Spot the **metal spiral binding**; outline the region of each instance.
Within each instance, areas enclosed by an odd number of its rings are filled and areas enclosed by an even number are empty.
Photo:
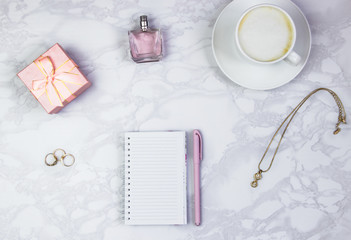
[[[125,219],[127,220],[131,220],[130,211],[131,206],[130,205],[131,198],[130,197],[131,195],[130,190],[131,192],[130,186],[131,188],[131,182],[130,167],[131,169],[130,162],[131,162],[130,155],[130,137],[127,137],[126,140],[126,157],[125,174],[126,178],[125,183],[126,187],[125,198],[126,199],[125,204],[126,208],[125,213]]]

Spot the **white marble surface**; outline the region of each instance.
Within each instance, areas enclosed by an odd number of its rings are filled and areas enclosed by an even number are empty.
[[[337,136],[332,135],[337,117],[337,108],[332,98],[326,92],[313,97],[297,115],[288,131],[272,170],[264,175],[257,190],[249,186],[260,158],[272,134],[281,121],[306,94],[318,87],[328,87],[337,92],[344,103],[347,113],[351,114],[351,70],[350,66],[351,46],[351,2],[347,0],[293,0],[306,15],[311,25],[313,44],[310,60],[301,74],[287,85],[270,91],[256,91],[245,89],[231,82],[221,73],[214,60],[211,49],[211,34],[215,19],[230,0],[151,0],[128,1],[108,0],[68,0],[64,1],[34,0],[1,0],[0,6],[0,240],[29,239],[112,239],[200,239],[204,240],[237,239],[350,239],[351,213],[351,129],[347,124]],[[195,128],[201,129],[204,139],[204,157],[202,169],[203,223],[199,228],[193,224],[192,184],[189,188],[189,223],[184,226],[125,226],[122,221],[123,181],[123,144],[121,137],[125,131],[144,130],[184,129],[189,132]],[[55,116],[46,113],[15,74],[56,42],[60,42],[94,85]],[[127,30],[136,26],[140,13],[148,13],[152,25],[161,27],[164,31],[165,57],[161,63],[136,64],[130,60],[128,47]],[[77,161],[73,168],[44,166],[43,159],[45,154],[60,146],[76,156]]]

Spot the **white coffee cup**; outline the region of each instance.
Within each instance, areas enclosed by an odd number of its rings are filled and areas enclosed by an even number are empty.
[[[267,64],[272,64],[284,60],[294,65],[298,65],[302,58],[297,53],[293,51],[296,39],[296,30],[294,22],[287,12],[275,5],[267,4],[260,4],[246,10],[242,15],[236,26],[236,44],[243,56],[256,63]]]

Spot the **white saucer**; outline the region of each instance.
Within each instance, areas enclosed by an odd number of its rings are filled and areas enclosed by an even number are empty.
[[[285,84],[292,80],[301,72],[307,61],[310,53],[311,45],[311,34],[308,22],[304,15],[301,11],[294,3],[289,0],[234,0],[223,9],[216,22],[213,30],[212,39],[212,47],[214,55],[218,65],[225,75],[234,82],[244,87],[259,90],[264,90],[276,88]],[[245,11],[252,6],[266,3],[273,4],[280,7],[288,13],[295,23],[297,36],[294,51],[301,56],[301,62],[296,66],[290,64],[285,61],[281,61],[273,64],[264,64],[254,63],[243,56],[237,48],[235,41],[235,30],[238,20]]]

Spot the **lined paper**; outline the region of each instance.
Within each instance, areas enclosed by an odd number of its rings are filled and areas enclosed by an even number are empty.
[[[125,163],[126,167],[125,172],[125,223],[131,225],[153,225],[176,224],[187,224],[186,193],[186,136],[184,131],[178,131],[176,132],[129,132],[125,134]]]

